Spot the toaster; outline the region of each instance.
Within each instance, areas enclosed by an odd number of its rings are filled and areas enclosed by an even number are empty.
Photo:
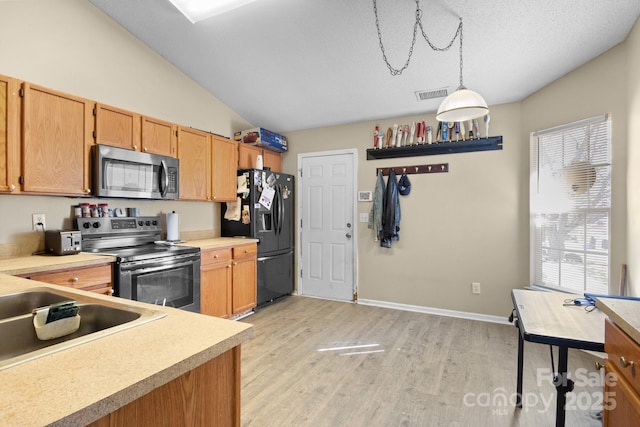
[[[81,232],[76,230],[47,230],[45,233],[45,251],[50,254],[57,255],[65,255],[76,254],[82,251],[81,242],[82,241]]]

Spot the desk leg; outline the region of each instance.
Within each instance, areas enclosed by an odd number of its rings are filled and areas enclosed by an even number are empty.
[[[516,320],[515,324],[518,329],[518,351],[517,374],[517,393],[516,408],[522,408],[523,369],[523,359],[524,345],[524,341],[519,325],[519,320]]]
[[[568,360],[568,347],[563,347],[559,347],[558,374],[556,382],[557,395],[556,404],[556,427],[563,427],[565,424],[565,415],[566,393],[573,390],[573,381],[567,378]]]

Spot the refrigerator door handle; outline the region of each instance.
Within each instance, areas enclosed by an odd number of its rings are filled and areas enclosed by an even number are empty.
[[[281,185],[278,185],[278,189],[279,207],[280,211],[279,220],[279,232],[277,233],[281,234],[282,231],[282,227],[285,221],[285,211],[283,194]]]

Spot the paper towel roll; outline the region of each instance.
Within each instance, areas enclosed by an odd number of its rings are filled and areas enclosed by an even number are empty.
[[[167,234],[166,241],[179,241],[179,215],[175,211],[166,214]]]

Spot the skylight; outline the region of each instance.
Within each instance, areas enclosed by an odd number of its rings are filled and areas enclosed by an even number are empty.
[[[193,23],[227,12],[253,2],[254,0],[218,0],[214,1],[210,0],[170,0],[171,3],[184,15]]]

